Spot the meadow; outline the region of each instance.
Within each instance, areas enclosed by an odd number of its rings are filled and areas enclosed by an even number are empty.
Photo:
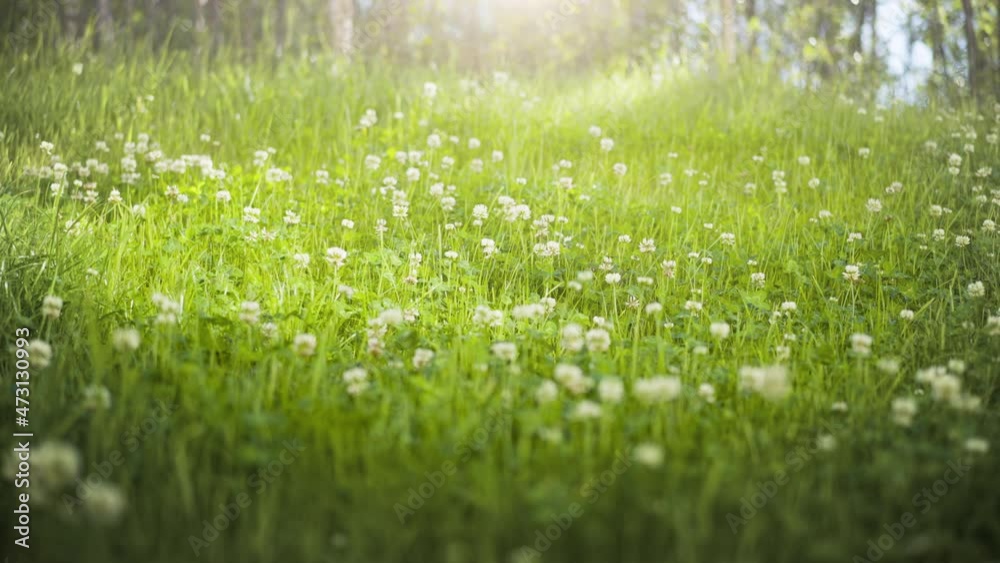
[[[4,551],[13,561],[80,562],[617,561],[956,561],[988,563],[1000,557],[996,398],[1000,352],[1000,184],[997,179],[1000,104],[900,103],[832,82],[819,89],[796,88],[764,65],[726,73],[688,73],[669,66],[535,76],[351,64],[324,57],[291,59],[278,66],[221,59],[210,64],[144,51],[116,58],[68,50],[2,58],[0,96],[0,276],[4,429],[31,433],[30,550],[17,547],[15,525],[4,525]],[[9,450],[2,486],[5,522],[16,507],[16,458]]]

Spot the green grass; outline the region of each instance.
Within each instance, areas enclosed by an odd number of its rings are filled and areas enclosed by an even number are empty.
[[[999,216],[997,172],[979,179],[976,170],[997,165],[996,110],[875,104],[837,91],[802,92],[783,85],[766,68],[716,79],[665,72],[659,82],[651,74],[515,77],[503,86],[486,77],[480,97],[461,94],[460,76],[447,72],[292,60],[280,66],[202,65],[140,53],[113,59],[65,51],[60,57],[4,57],[0,93],[0,320],[3,342],[13,347],[19,326],[53,346],[52,365],[30,372],[32,448],[60,441],[78,449],[82,466],[74,477],[100,476],[123,494],[128,506],[116,521],[90,496],[72,504],[75,483],[59,483],[41,455],[33,457],[31,551],[11,546],[16,535],[6,525],[4,545],[15,561],[378,561],[509,562],[555,522],[560,536],[533,561],[850,561],[909,510],[916,519],[882,561],[988,561],[1000,555],[996,403],[1000,338],[987,319],[1000,314],[999,236],[982,228]],[[123,147],[146,133],[166,158],[207,154],[226,179],[207,178],[198,169],[159,173],[139,154],[135,184],[121,182]],[[557,400],[539,405],[535,392],[560,363],[575,364],[596,381],[619,376],[627,389],[620,404],[560,389]],[[23,172],[53,164],[40,142],[50,141],[66,165],[98,158],[110,171],[79,180],[96,182],[97,202],[74,199],[73,166],[57,198],[46,180]],[[962,359],[961,390],[983,400],[973,413],[936,399],[916,371]],[[740,387],[741,366],[787,365],[791,390],[784,399],[770,400]],[[612,343],[606,352],[565,351],[559,334],[569,322],[593,329],[595,316],[606,318]],[[658,374],[680,376],[681,396],[661,404],[643,404],[632,391],[636,382]],[[417,319],[386,328],[379,356],[368,353],[369,321],[392,308],[419,313]],[[229,503],[246,505],[195,558],[192,543]],[[14,355],[4,356],[3,426],[14,432]],[[944,477],[949,461],[973,466],[933,504],[922,491]],[[408,219],[393,218],[393,199],[376,191],[390,175],[409,199]],[[183,304],[178,325],[157,324],[156,292]],[[111,335],[122,326],[139,329],[142,344],[133,352],[116,352]],[[537,320],[515,320],[512,309],[553,297],[555,308]],[[731,518],[759,490],[774,492],[734,533]],[[892,400],[913,397],[919,408],[909,427],[894,423]],[[369,389],[351,397],[341,375],[357,365],[368,371]],[[409,182],[398,152],[424,150],[420,180]],[[505,221],[500,195],[530,206],[531,220]],[[478,326],[471,320],[480,304],[506,313],[501,327]],[[113,400],[108,408],[87,408],[85,391],[103,385]],[[583,398],[602,404],[599,419],[576,420],[572,415]],[[317,336],[313,356],[297,356],[292,342],[300,332]],[[490,353],[494,342],[515,342],[519,357],[510,364]],[[455,209],[446,213],[431,185],[454,186]],[[874,338],[869,358],[850,352],[854,332]],[[538,257],[534,245],[564,237],[559,257]],[[58,320],[42,316],[47,294],[65,300]],[[418,347],[436,351],[431,365],[414,369],[411,358]],[[260,303],[260,324],[239,320],[245,301]],[[336,245],[350,252],[339,270],[323,258]],[[608,154],[587,130],[593,124],[616,143]],[[733,328],[728,340],[715,339],[708,327],[723,320]],[[635,446],[662,451],[662,463],[644,463]],[[622,281],[608,285],[600,267],[607,256]],[[357,127],[366,108],[376,109],[379,122],[368,130]],[[547,214],[560,217],[541,237],[532,222]],[[995,446],[978,455],[964,446],[974,436]],[[269,166],[291,173],[291,182],[268,182]],[[415,284],[406,282],[414,252],[422,254]],[[254,151],[275,149],[264,168],[253,165]],[[859,284],[843,279],[848,264],[861,264]],[[262,227],[278,235],[273,241],[246,241]],[[433,495],[401,511],[421,485]],[[260,208],[260,224],[244,222],[245,206]],[[481,227],[472,222],[476,204],[490,207]],[[714,404],[697,394],[703,382],[715,386]],[[951,152],[964,156],[956,176],[947,171]],[[885,357],[900,360],[897,374],[878,369]],[[484,258],[483,238],[494,239],[500,253]],[[4,482],[4,507],[11,507],[18,490]],[[822,435],[834,436],[832,452],[813,447]],[[797,312],[771,317],[786,300],[797,303]],[[426,80],[439,85],[434,102],[422,96]],[[778,193],[772,174],[784,170],[787,193]],[[986,296],[971,297],[966,287],[981,280]],[[368,154],[382,157],[377,172],[364,167]],[[308,268],[296,267],[296,253],[311,254]],[[697,316],[684,309],[690,299],[704,304]],[[266,338],[261,323],[275,323],[278,336]],[[882,200],[878,214],[865,209],[869,197]],[[763,288],[750,283],[754,271],[767,274]],[[637,251],[646,237],[655,240],[655,252]],[[571,192],[556,186],[559,177],[573,177]],[[426,139],[437,131],[443,146],[429,149]],[[665,260],[677,261],[673,279],[663,273]],[[332,180],[324,186],[313,174],[323,167]],[[288,209],[302,218],[296,226],[283,222]],[[215,200],[220,188],[231,192],[230,204]],[[574,290],[579,271],[596,273]],[[188,203],[164,195],[174,185]],[[952,209],[937,218],[931,205]],[[116,188],[124,202],[107,201]]]

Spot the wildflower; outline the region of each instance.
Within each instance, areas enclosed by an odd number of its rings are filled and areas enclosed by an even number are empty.
[[[48,295],[43,299],[42,310],[43,316],[50,319],[58,319],[61,315],[63,305],[63,301],[59,296]]]
[[[682,389],[682,385],[679,378],[675,376],[655,376],[649,378],[637,380],[633,387],[633,394],[640,403],[648,404],[659,403],[674,400],[679,396]]]
[[[605,137],[600,140],[600,147],[602,151],[606,152],[610,152],[613,148],[615,143],[612,139]]]
[[[907,321],[911,321],[914,319],[915,315],[914,311],[908,309],[904,309],[900,311],[900,319]]]
[[[605,377],[600,380],[597,387],[598,395],[603,403],[619,403],[623,399],[625,391],[624,384],[621,379],[614,377]]]
[[[609,349],[611,341],[608,331],[600,328],[596,328],[587,331],[585,338],[587,349],[591,352],[605,352]]]
[[[415,350],[412,362],[414,369],[421,369],[431,364],[435,355],[434,351],[429,349],[419,348]]]
[[[967,291],[969,296],[973,298],[979,298],[984,297],[986,292],[984,284],[980,280],[975,282],[971,283],[967,286]]]
[[[583,349],[586,342],[584,335],[583,329],[579,324],[569,323],[561,330],[561,344],[563,349],[570,352],[577,352]]]
[[[860,267],[857,265],[847,264],[849,265],[845,265],[844,270],[842,274],[844,279],[851,282],[859,282],[861,278]]]
[[[967,438],[964,444],[964,449],[972,453],[983,454],[988,452],[989,448],[989,442],[982,438],[977,437]]]
[[[109,526],[119,522],[127,506],[127,502],[121,489],[113,484],[102,482],[89,488],[87,493],[83,500],[83,510],[91,520],[101,525]]]
[[[583,370],[574,365],[568,364],[559,364],[555,367],[553,379],[564,387],[571,393],[575,395],[580,395],[586,393],[593,387],[594,383],[592,379],[584,375]]]
[[[853,353],[861,357],[868,357],[871,353],[871,347],[873,343],[873,338],[867,334],[859,333],[855,333],[850,336],[851,349]]]
[[[578,420],[595,419],[601,417],[601,407],[599,404],[589,400],[584,400],[577,404],[571,416],[574,419]]]
[[[883,207],[882,203],[879,199],[873,198],[867,199],[866,208],[870,213],[877,213],[881,212]]]
[[[728,338],[730,334],[731,328],[729,324],[725,322],[713,322],[710,326],[710,331],[711,335],[717,339],[722,340]]]
[[[835,437],[831,435],[827,434],[823,434],[818,436],[816,440],[816,444],[818,449],[824,451],[833,451],[837,446],[837,442]]]
[[[366,370],[360,367],[355,367],[347,370],[342,374],[342,381],[346,384],[348,394],[355,396],[359,395],[370,387],[370,383],[368,380],[368,374]]]
[[[491,350],[499,359],[508,362],[512,362],[516,360],[518,356],[517,346],[513,343],[507,342],[497,342],[492,345]]]
[[[745,366],[739,369],[740,385],[742,389],[757,393],[769,400],[778,400],[784,398],[791,391],[786,367],[779,365],[758,367]]]
[[[955,238],[954,243],[956,247],[961,248],[967,247],[971,241],[970,237],[962,235],[957,235]]]
[[[326,252],[326,258],[327,262],[336,268],[339,268],[344,266],[349,253],[341,247],[329,247]]]
[[[896,424],[906,427],[910,426],[917,411],[917,404],[915,400],[911,398],[897,398],[892,401],[891,407],[893,419]]]
[[[115,349],[120,352],[128,352],[136,350],[139,346],[141,342],[140,332],[133,328],[119,328],[114,331],[112,335],[112,344]]]
[[[111,407],[111,393],[106,387],[99,385],[90,385],[84,388],[83,393],[82,407],[87,410],[102,410]]]
[[[494,310],[487,306],[477,306],[474,311],[473,318],[472,320],[474,324],[482,326],[497,327],[502,326],[503,322],[504,314],[501,310]]]
[[[535,399],[540,404],[545,404],[554,401],[558,396],[558,386],[552,381],[548,380],[544,380],[535,391]]]
[[[698,386],[698,395],[703,398],[706,402],[710,403],[714,403],[716,399],[715,394],[715,387],[708,383],[704,383]]]
[[[246,301],[241,304],[241,309],[239,317],[241,321],[247,324],[254,325],[258,324],[261,310],[259,303],[251,301]]]
[[[636,445],[632,452],[632,457],[639,463],[648,467],[658,467],[663,464],[664,456],[663,448],[657,444],[647,443]]]
[[[317,339],[313,334],[305,333],[301,333],[296,335],[293,341],[293,351],[298,355],[302,357],[308,357],[314,355],[317,347]]]
[[[50,441],[41,444],[31,452],[32,485],[38,485],[40,495],[44,496],[57,493],[61,489],[70,484],[77,478],[82,467],[80,454],[74,446],[64,442],[54,442]]]
[[[620,177],[625,175],[627,172],[627,166],[623,163],[618,162],[613,165],[613,170],[614,174]]]

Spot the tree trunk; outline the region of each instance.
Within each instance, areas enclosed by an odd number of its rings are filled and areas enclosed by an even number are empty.
[[[735,10],[733,0],[721,0],[720,7],[722,41],[723,53],[726,61],[732,62],[735,50],[735,33],[734,29],[735,19]]]
[[[110,46],[114,41],[114,24],[111,4],[111,0],[97,0],[97,20],[96,18],[97,33],[100,39],[100,43],[104,47]]]
[[[850,44],[851,56],[855,53],[862,53],[863,43],[862,36],[868,9],[864,1],[860,1],[856,10],[856,25]]]
[[[224,37],[222,24],[221,5],[222,0],[208,0],[208,25],[210,30],[211,36],[210,56],[215,57],[222,46]]]
[[[876,60],[878,43],[877,16],[878,0],[870,0],[870,42],[867,60],[872,61]]]
[[[971,0],[962,0],[962,7],[963,11],[968,71],[968,83],[970,91],[974,97],[979,92],[978,75],[979,54],[974,21],[974,12]]]
[[[931,0],[928,9],[928,22],[929,32],[933,57],[933,70],[942,77],[947,77],[948,72],[947,61],[944,42],[944,34],[939,7],[937,0]]]
[[[275,25],[275,29],[276,59],[282,59],[286,45],[287,27],[287,0],[277,0],[276,4]]]
[[[746,9],[745,13],[747,24],[748,34],[747,38],[748,42],[748,47],[747,51],[751,58],[755,56],[757,51],[758,35],[756,27],[758,24],[754,21],[756,17],[756,5],[755,0],[746,0],[745,3]]]
[[[354,5],[352,0],[329,0],[329,14],[332,37],[332,44],[335,51],[341,55],[350,56],[353,50],[354,34]]]

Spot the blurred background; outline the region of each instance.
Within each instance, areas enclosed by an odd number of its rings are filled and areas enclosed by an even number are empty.
[[[0,27],[6,36],[2,49],[29,52],[62,42],[89,43],[97,50],[111,46],[128,49],[140,41],[163,51],[186,53],[209,60],[221,56],[251,59],[305,57],[334,53],[356,60],[453,67],[466,71],[514,70],[524,72],[568,71],[605,66],[620,68],[634,65],[689,70],[758,62],[786,77],[807,84],[836,78],[889,85],[908,96],[973,94],[992,97],[1000,88],[1000,39],[997,35],[1000,0],[629,0],[4,0],[0,6]]]

